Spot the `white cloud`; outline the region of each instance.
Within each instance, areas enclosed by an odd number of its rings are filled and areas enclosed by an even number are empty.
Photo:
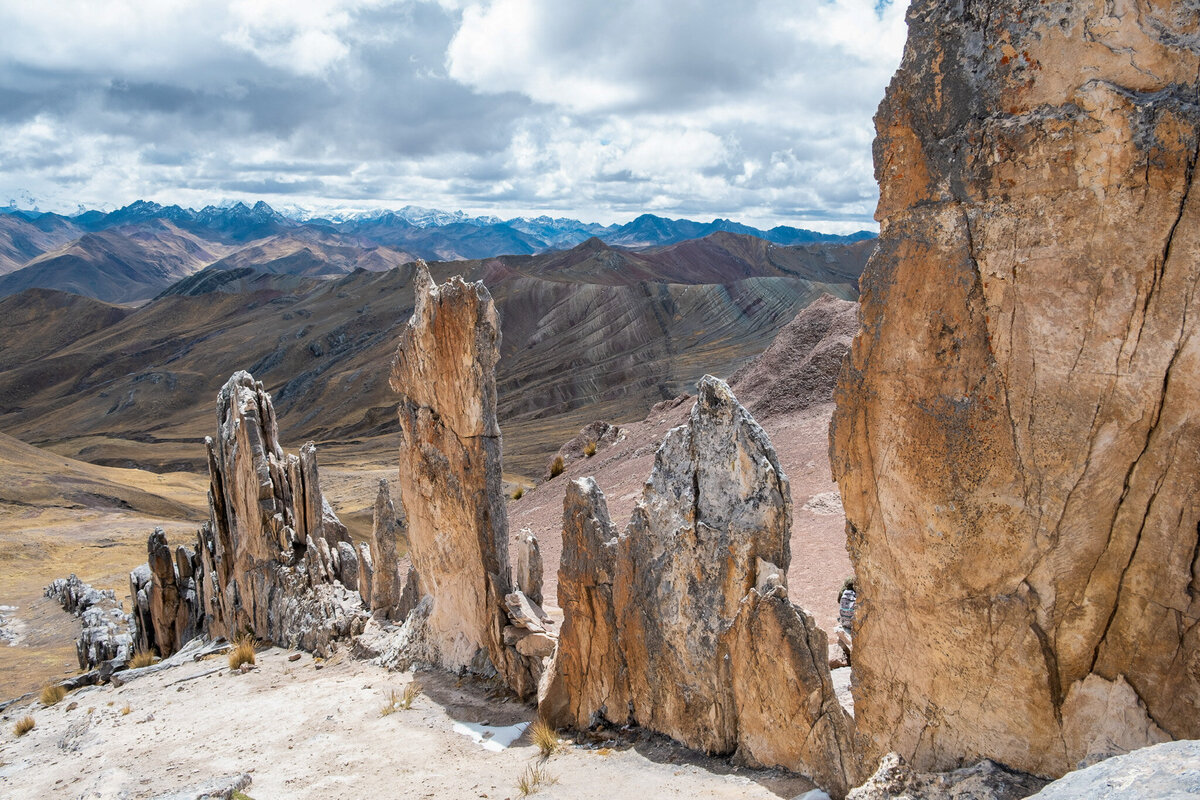
[[[807,224],[829,230],[868,227],[875,200],[870,154],[871,116],[899,59],[905,33],[902,2],[876,10],[875,0],[749,0],[735,5],[715,0],[320,0],[58,0],[52,3],[0,3],[0,198],[26,191],[59,208],[73,209],[78,202],[118,204],[141,197],[195,203],[239,193],[280,203],[437,205],[503,213],[517,209],[619,221],[648,208],[675,216],[727,216],[761,224]]]

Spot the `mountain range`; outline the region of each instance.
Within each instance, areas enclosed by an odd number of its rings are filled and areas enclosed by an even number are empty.
[[[285,216],[263,202],[195,210],[140,201],[111,212],[88,211],[72,216],[8,209],[0,210],[0,297],[32,288],[58,289],[116,303],[139,303],[152,298],[177,281],[201,271],[249,268],[262,272],[315,277],[346,275],[357,269],[383,271],[420,258],[439,261],[482,259],[503,255],[531,255],[570,248],[594,238],[610,246],[639,250],[664,247],[720,233],[744,234],[778,245],[821,244],[845,245],[874,237],[865,231],[844,237],[780,226],[766,231],[719,218],[707,223],[643,215],[626,224],[605,226],[568,219],[475,217],[409,206],[401,210],[342,215],[332,218]]]
[[[61,291],[32,288],[0,300],[0,430],[24,441],[99,465],[203,469],[200,438],[211,426],[211,398],[230,373],[246,368],[274,394],[283,437],[289,444],[313,438],[327,445],[392,448],[397,404],[386,380],[398,333],[412,311],[412,263],[383,271],[360,269],[330,279],[246,267],[198,270],[139,307],[120,306]],[[704,372],[727,375],[767,346],[780,328],[822,293],[856,299],[858,277],[875,242],[781,246],[744,234],[720,233],[642,252],[613,247],[594,237],[567,251],[430,264],[437,280],[456,274],[486,283],[497,302],[503,334],[498,379],[506,462],[516,474],[540,474],[545,458],[582,426],[596,419],[640,419],[650,405],[688,390]],[[191,233],[161,220],[160,236],[172,235],[181,252]]]

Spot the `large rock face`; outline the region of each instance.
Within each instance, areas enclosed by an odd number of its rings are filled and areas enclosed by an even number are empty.
[[[1073,3],[1020,0],[980,3],[916,0],[909,13],[909,39],[903,62],[876,117],[881,239],[862,281],[862,326],[839,384],[831,459],[848,516],[849,546],[860,586],[854,667],[856,719],[870,758],[895,749],[921,770],[946,769],[984,756],[1041,775],[1059,775],[1087,759],[1168,737],[1200,737],[1200,503],[1200,344],[1196,288],[1200,273],[1200,193],[1191,194],[1200,136],[1200,12],[1194,4],[1153,0]]]
[[[149,539],[149,566],[131,573],[131,595],[136,599],[139,645],[169,655],[198,633],[229,638],[247,632],[276,644],[326,652],[337,640],[361,631],[366,619],[359,596],[351,589],[358,584],[358,562],[344,527],[321,494],[314,445],[305,445],[298,456],[285,456],[279,444],[274,411],[269,394],[247,372],[237,372],[218,394],[218,437],[206,439],[210,472],[210,519],[198,532],[195,552],[181,546],[172,553],[160,529]]]
[[[484,670],[491,664],[520,695],[531,695],[536,689],[542,660],[522,654],[504,642],[503,630],[509,623],[503,599],[512,592],[508,548],[506,497],[502,489],[501,435],[496,418],[495,366],[499,356],[499,323],[494,303],[482,283],[469,284],[457,277],[437,287],[422,262],[415,273],[416,308],[402,334],[392,366],[391,385],[399,394],[400,448],[399,489],[408,524],[409,554],[423,594],[432,598],[424,626],[427,650],[437,655],[432,659],[446,668]]]
[[[602,494],[590,478],[572,482],[564,501],[564,540],[558,587],[565,620],[555,661],[542,688],[540,710],[553,724],[585,727],[600,717],[619,724],[629,720],[711,753],[735,753],[744,763],[785,767],[810,775],[834,795],[842,795],[855,776],[848,717],[837,702],[826,661],[827,641],[810,617],[789,604],[784,584],[789,558],[790,503],[787,479],[766,436],[721,380],[705,376],[688,424],[670,431],[657,453],[655,466],[625,534],[617,537]]]

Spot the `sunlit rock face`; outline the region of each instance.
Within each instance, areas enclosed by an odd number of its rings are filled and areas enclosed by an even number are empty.
[[[857,777],[848,717],[837,702],[826,660],[827,639],[808,615],[790,604],[784,583],[788,565],[791,512],[789,485],[767,436],[722,381],[705,376],[687,424],[670,431],[657,452],[654,468],[626,531],[620,536],[609,519],[605,497],[591,478],[571,482],[564,498],[563,546],[557,592],[565,616],[557,652],[540,690],[540,713],[554,724],[582,728],[602,719],[618,724],[632,721],[707,752],[734,754],[741,763],[784,767],[809,775],[835,796],[841,796]]]
[[[860,588],[854,653],[856,721],[868,762],[893,749],[920,770],[947,769],[985,757],[1034,773],[1057,776],[1086,760],[1165,739],[1200,737],[1200,548],[1197,537],[1200,436],[1200,304],[1200,192],[1192,194],[1200,133],[1200,11],[1194,4],[1153,0],[1104,2],[916,0],[910,10],[906,56],[876,116],[881,238],[862,280],[862,325],[839,381],[831,457],[848,518],[849,546]]]
[[[423,624],[425,649],[436,663],[448,668],[484,671],[492,665],[519,695],[534,694],[541,671],[541,657],[523,654],[503,639],[509,621],[503,601],[511,591],[506,502],[502,486],[501,436],[496,417],[495,365],[499,357],[500,332],[496,307],[483,283],[467,283],[457,277],[436,286],[422,263],[415,273],[416,306],[411,319],[402,332],[391,372],[391,386],[400,395],[399,412],[401,448],[398,484],[408,529],[409,555],[419,578],[419,592],[431,598]]]

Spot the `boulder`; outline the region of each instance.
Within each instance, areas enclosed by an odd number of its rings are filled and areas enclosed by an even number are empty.
[[[871,760],[895,749],[920,771],[945,770],[986,757],[1041,776],[1058,776],[1099,753],[1200,735],[1200,338],[1200,191],[1193,193],[1200,136],[1200,8],[1175,2],[1064,3],[1009,0],[979,4],[916,0],[909,10],[909,37],[902,64],[876,116],[881,237],[861,281],[861,327],[841,374],[831,435],[831,460],[847,515],[848,545],[859,585],[853,656],[857,728]]]
[[[437,287],[423,262],[419,262],[414,273],[416,307],[400,338],[390,376],[391,387],[399,393],[400,453],[399,488],[408,528],[409,554],[423,593],[432,599],[422,627],[428,639],[421,648],[436,655],[433,662],[450,669],[486,672],[494,668],[519,696],[535,694],[542,660],[521,654],[503,641],[502,629],[509,623],[502,599],[512,591],[505,495],[502,490],[501,436],[496,417],[495,365],[499,357],[499,322],[494,303],[482,283],[467,284],[458,276]]]
[[[81,623],[80,634],[76,641],[77,660],[82,671],[103,666],[111,670],[116,665],[123,665],[131,657],[134,647],[134,623],[132,615],[125,613],[113,590],[99,590],[84,582],[73,574],[66,578],[56,579],[44,589],[44,596],[57,600],[64,610],[78,617]],[[136,593],[134,593],[136,613]]]
[[[1145,798],[1183,798],[1200,796],[1200,741],[1184,740],[1150,746],[1109,759],[1067,775],[1049,784],[1030,798],[1038,800],[1090,800],[1103,797],[1107,800],[1141,800]]]

